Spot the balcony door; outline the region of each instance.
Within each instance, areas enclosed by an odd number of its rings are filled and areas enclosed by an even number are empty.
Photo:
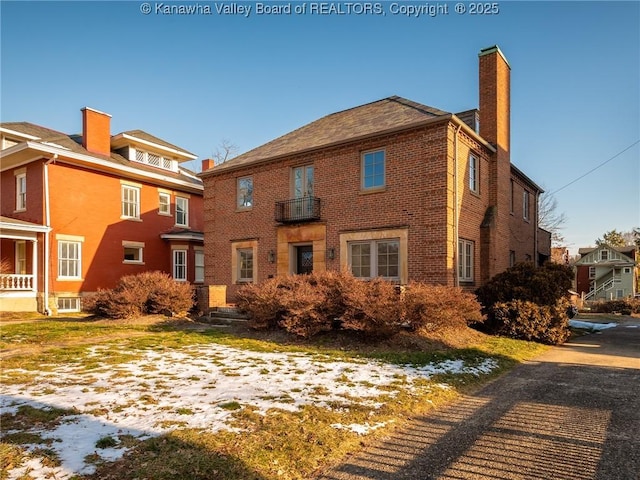
[[[312,166],[307,166],[295,167],[293,170],[293,196],[296,201],[293,206],[294,215],[299,218],[306,218],[312,215],[314,206],[312,199],[314,195],[314,167]]]

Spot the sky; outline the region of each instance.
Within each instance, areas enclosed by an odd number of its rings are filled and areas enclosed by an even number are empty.
[[[27,471],[33,478],[66,480],[80,474],[91,474],[96,469],[88,460],[95,454],[102,460],[117,460],[128,450],[121,445],[96,449],[99,439],[110,437],[116,442],[121,434],[143,439],[167,433],[178,426],[215,432],[234,429],[234,403],[242,408],[253,407],[255,412],[264,415],[277,415],[277,409],[295,412],[306,405],[330,409],[338,403],[342,412],[349,412],[351,406],[370,409],[370,421],[357,424],[331,424],[333,428],[347,429],[362,436],[386,424],[376,420],[376,411],[385,404],[383,400],[404,391],[413,394],[451,388],[447,384],[423,382],[438,374],[469,374],[478,376],[488,374],[499,366],[491,357],[470,366],[462,360],[446,360],[421,366],[394,365],[371,361],[352,362],[335,361],[323,354],[254,352],[212,344],[204,346],[163,351],[149,350],[138,352],[127,349],[127,355],[136,354],[135,359],[114,365],[100,360],[116,353],[100,346],[89,349],[86,358],[90,365],[60,365],[38,372],[32,382],[7,385],[0,397],[0,404],[3,414],[14,415],[22,405],[40,409],[52,407],[76,411],[50,429],[43,429],[41,424],[35,424],[26,432],[55,440],[49,446],[60,458],[60,466],[50,466],[37,452],[38,445],[29,445],[33,455],[23,465],[9,470],[9,480],[21,479]],[[17,372],[5,369],[3,373],[8,376]],[[18,372],[24,378],[24,369]]]
[[[416,2],[407,0],[372,2],[325,2],[329,11],[318,11],[319,2],[263,0],[262,5],[291,6],[291,13],[260,14],[258,2],[204,1],[181,0],[149,3],[150,13],[143,13],[147,5],[141,1],[0,2],[0,121],[28,121],[68,133],[81,132],[81,108],[87,106],[112,114],[112,134],[139,128],[196,154],[200,159],[186,166],[198,171],[201,159],[211,157],[223,140],[232,142],[240,154],[326,115],[394,95],[454,113],[478,107],[478,51],[497,43],[511,65],[511,161],[557,200],[557,212],[567,215],[562,232],[572,253],[595,242],[605,231],[629,231],[640,224],[640,2],[554,1],[497,1],[485,14],[478,14],[478,3],[464,2],[464,14],[456,11],[461,2]],[[407,6],[431,6],[433,15],[404,15]],[[217,7],[251,7],[250,13],[217,13]],[[195,14],[165,14],[163,8],[190,7]]]

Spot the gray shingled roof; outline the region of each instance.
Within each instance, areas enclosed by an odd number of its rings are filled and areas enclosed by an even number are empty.
[[[4,128],[28,135],[35,136],[39,138],[36,142],[57,145],[76,153],[91,156],[110,161],[117,164],[135,168],[139,170],[158,173],[158,169],[138,162],[132,162],[121,155],[112,151],[110,156],[100,155],[86,150],[82,145],[82,135],[69,135],[50,129],[26,122],[2,122],[0,125]],[[171,144],[140,130],[131,130],[128,134],[135,137],[156,143],[188,153],[187,151]],[[177,179],[196,185],[201,185],[200,180],[191,176],[166,170],[162,170],[163,175]],[[181,169],[193,174],[187,169],[181,167]]]
[[[133,137],[153,143],[167,147],[176,150],[195,156],[196,155],[182,148],[163,140],[148,133],[142,130],[131,130],[123,132],[122,133]]]
[[[336,144],[397,128],[409,127],[418,124],[426,120],[452,115],[450,113],[396,96],[392,96],[370,103],[328,115],[306,125],[215,167],[209,173],[217,172],[304,151]]]

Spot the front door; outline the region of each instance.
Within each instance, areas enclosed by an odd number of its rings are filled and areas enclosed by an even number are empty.
[[[305,245],[303,246],[295,246],[296,258],[296,274],[310,274],[313,270],[313,245]]]

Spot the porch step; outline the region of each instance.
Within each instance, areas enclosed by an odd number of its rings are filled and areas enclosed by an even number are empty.
[[[209,324],[210,323],[223,326],[227,326],[233,324],[239,324],[246,323],[249,317],[239,312],[236,307],[213,307],[207,316]]]

